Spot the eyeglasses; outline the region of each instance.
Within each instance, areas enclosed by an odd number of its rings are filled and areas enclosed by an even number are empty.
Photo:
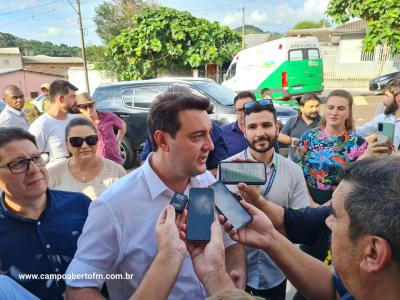
[[[42,153],[35,155],[28,159],[23,159],[16,161],[14,161],[2,166],[0,166],[0,168],[4,168],[8,167],[12,174],[16,174],[24,172],[30,169],[30,162],[33,162],[37,167],[41,167],[45,165],[49,162],[49,153],[47,152],[42,152]]]
[[[261,99],[263,100],[248,102],[243,105],[243,109],[245,113],[249,113],[253,111],[256,107],[266,108],[270,108],[274,109],[273,103],[271,99]]]
[[[93,146],[97,144],[98,140],[98,136],[96,135],[90,135],[83,138],[81,137],[69,137],[69,139],[68,140],[72,147],[81,147],[83,144],[85,141],[88,146]]]

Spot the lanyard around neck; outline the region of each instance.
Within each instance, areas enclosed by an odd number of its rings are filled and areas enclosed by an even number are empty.
[[[268,194],[272,187],[272,185],[274,181],[276,175],[276,171],[278,167],[278,156],[275,152],[274,154],[274,165],[270,178],[268,182],[265,190],[263,194],[264,197]],[[247,159],[249,158],[247,153],[247,149],[246,148],[243,152],[245,159]]]

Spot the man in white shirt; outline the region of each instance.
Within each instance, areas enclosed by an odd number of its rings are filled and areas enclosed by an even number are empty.
[[[20,88],[14,85],[9,85],[4,88],[4,100],[7,105],[4,109],[0,114],[0,127],[16,127],[28,130],[29,125],[22,110],[24,106],[25,102],[24,95]]]
[[[400,144],[400,78],[394,80],[385,87],[384,92],[383,104],[385,108],[384,112],[380,114],[373,119],[369,122],[363,125],[356,129],[356,132],[363,137],[369,136],[377,131],[379,122],[390,122],[395,124],[394,145],[397,150]]]
[[[303,173],[301,169],[297,164],[275,152],[274,145],[279,133],[276,111],[271,100],[266,99],[258,101],[243,104],[244,135],[250,147],[227,159],[227,161],[238,159],[242,160],[249,159],[265,163],[267,168],[267,181],[264,185],[260,186],[260,192],[267,200],[284,207],[298,208],[308,206],[309,202],[306,185]],[[247,255],[248,273],[247,292],[256,296],[260,296],[266,299],[285,299],[286,285],[286,277],[270,258],[263,252],[259,250],[251,248],[246,249]],[[231,190],[236,191],[236,186],[228,186]]]
[[[65,129],[69,121],[75,116],[70,113],[77,113],[76,102],[77,104],[76,95],[77,88],[66,80],[55,80],[50,86],[49,96],[52,104],[50,109],[31,124],[29,131],[35,136],[39,150],[50,153],[50,163],[54,163],[66,159],[68,156],[68,152],[65,143]]]
[[[207,187],[216,180],[206,168],[207,155],[214,148],[210,135],[212,125],[206,111],[209,105],[209,100],[190,94],[167,92],[154,99],[148,118],[148,128],[153,150],[143,165],[121,179],[102,194],[91,206],[88,219],[78,243],[78,250],[67,271],[67,286],[66,299],[103,299],[99,291],[106,279],[110,299],[127,299],[135,292],[157,254],[157,242],[154,230],[158,216],[171,199],[175,191],[188,195],[190,187]],[[186,255],[176,282],[170,293],[169,299],[203,299],[208,295],[194,272],[190,257]],[[244,288],[246,283],[245,254],[243,247],[232,242],[226,234],[224,236],[227,270],[238,286]],[[83,276],[79,279],[72,279],[74,274],[93,274],[100,275],[93,279]],[[105,277],[119,274],[125,275],[123,280],[109,280]]]

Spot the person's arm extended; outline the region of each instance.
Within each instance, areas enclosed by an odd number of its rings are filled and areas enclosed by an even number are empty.
[[[247,264],[246,255],[244,247],[238,243],[225,248],[225,257],[226,269],[231,278],[234,282],[236,286],[240,289],[244,290],[246,286],[247,278]]]
[[[242,183],[239,183],[237,186],[239,192],[243,199],[249,203],[255,206],[259,209],[266,214],[271,221],[276,230],[285,236],[286,234],[284,223],[284,208],[269,201],[260,195],[259,188]]]
[[[263,249],[277,265],[301,294],[305,296],[306,299],[331,300],[336,299],[336,291],[333,282],[333,276],[331,270],[325,264],[300,250],[282,235],[275,231],[275,232],[272,236],[272,241],[269,247]]]
[[[263,212],[245,201],[240,201],[244,208],[249,212],[252,217],[252,222],[239,230],[232,228],[231,222],[225,220],[223,216],[218,216],[221,222],[225,221],[224,226],[225,230],[228,231],[232,239],[245,245],[251,247],[261,249],[266,252],[277,265],[286,275],[291,282],[307,299],[330,300],[336,299],[336,291],[333,282],[333,276],[330,269],[321,262],[305,253],[300,250],[283,236],[275,230],[272,223]]]
[[[130,299],[131,300],[150,300],[167,299],[168,296],[176,280],[184,260],[186,253],[186,245],[179,237],[179,231],[176,223],[180,223],[181,216],[178,216],[177,221],[175,219],[175,210],[172,205],[168,205],[161,214],[157,222],[156,228],[156,232],[158,243],[158,253],[142,281],[137,289]]]
[[[283,133],[279,133],[278,137],[278,141],[281,143],[285,144],[289,144],[289,146],[292,142],[292,138],[289,136]]]

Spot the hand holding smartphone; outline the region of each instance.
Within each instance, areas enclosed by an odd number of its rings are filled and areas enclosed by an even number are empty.
[[[394,142],[395,125],[394,123],[386,122],[378,122],[377,139],[378,142],[381,143],[389,142],[391,144],[395,143]]]
[[[214,189],[215,195],[215,205],[217,209],[225,218],[229,220],[234,228],[239,229],[247,224],[251,222],[252,219],[250,215],[242,206],[237,198],[221,181],[218,181],[210,186]]]

